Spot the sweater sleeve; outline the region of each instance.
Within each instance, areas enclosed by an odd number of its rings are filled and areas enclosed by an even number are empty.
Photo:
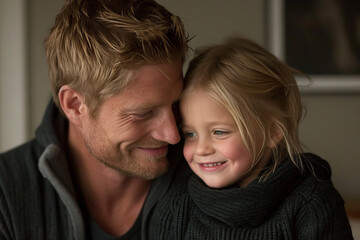
[[[340,195],[332,185],[328,183],[319,183],[313,194],[305,197],[305,203],[300,212],[296,220],[296,228],[298,239],[307,240],[321,240],[319,239],[336,240],[340,239],[344,240],[353,239],[350,224],[344,208],[344,202]]]

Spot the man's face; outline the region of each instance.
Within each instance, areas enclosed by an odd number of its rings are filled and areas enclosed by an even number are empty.
[[[177,102],[181,94],[183,85],[182,74],[182,65],[181,61],[177,61],[172,64],[147,65],[139,68],[138,73],[133,83],[120,93],[104,101],[100,108],[96,119],[92,119],[89,114],[86,114],[83,123],[82,131],[85,144],[90,155],[103,163],[109,167],[118,171],[123,174],[148,179],[152,179],[157,177],[166,172],[168,165],[167,154],[168,148],[168,144],[175,144],[179,142],[180,138],[173,112],[173,107]]]

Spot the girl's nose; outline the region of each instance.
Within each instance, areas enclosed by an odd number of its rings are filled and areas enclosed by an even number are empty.
[[[197,143],[196,150],[196,154],[202,156],[204,156],[209,155],[214,153],[215,151],[210,142],[206,139],[199,139]]]

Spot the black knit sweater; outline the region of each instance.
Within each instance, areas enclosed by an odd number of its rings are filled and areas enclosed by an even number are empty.
[[[194,175],[189,178],[187,185],[185,179],[179,179],[177,187],[171,197],[164,198],[158,206],[159,212],[153,220],[153,227],[152,239],[178,240],[185,239],[223,240],[228,239],[318,239],[353,239],[348,219],[345,212],[343,200],[332,184],[330,177],[332,173],[327,162],[312,154],[303,154],[303,158],[305,169],[305,173],[300,173],[296,167],[289,161],[285,161],[278,167],[276,171],[263,182],[256,180],[244,188],[232,187],[224,189],[214,189],[207,187],[201,179]],[[315,178],[312,172],[316,174]]]

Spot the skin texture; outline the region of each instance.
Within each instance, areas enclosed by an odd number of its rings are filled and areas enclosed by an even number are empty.
[[[183,123],[182,130],[184,132],[185,142],[183,153],[190,167],[209,187],[220,188],[235,184],[241,187],[245,186],[257,177],[259,171],[269,159],[269,155],[265,154],[254,166],[252,158],[239,132],[235,122],[226,109],[210,97],[207,93],[202,90],[196,90],[184,99],[182,99],[180,105]]]

